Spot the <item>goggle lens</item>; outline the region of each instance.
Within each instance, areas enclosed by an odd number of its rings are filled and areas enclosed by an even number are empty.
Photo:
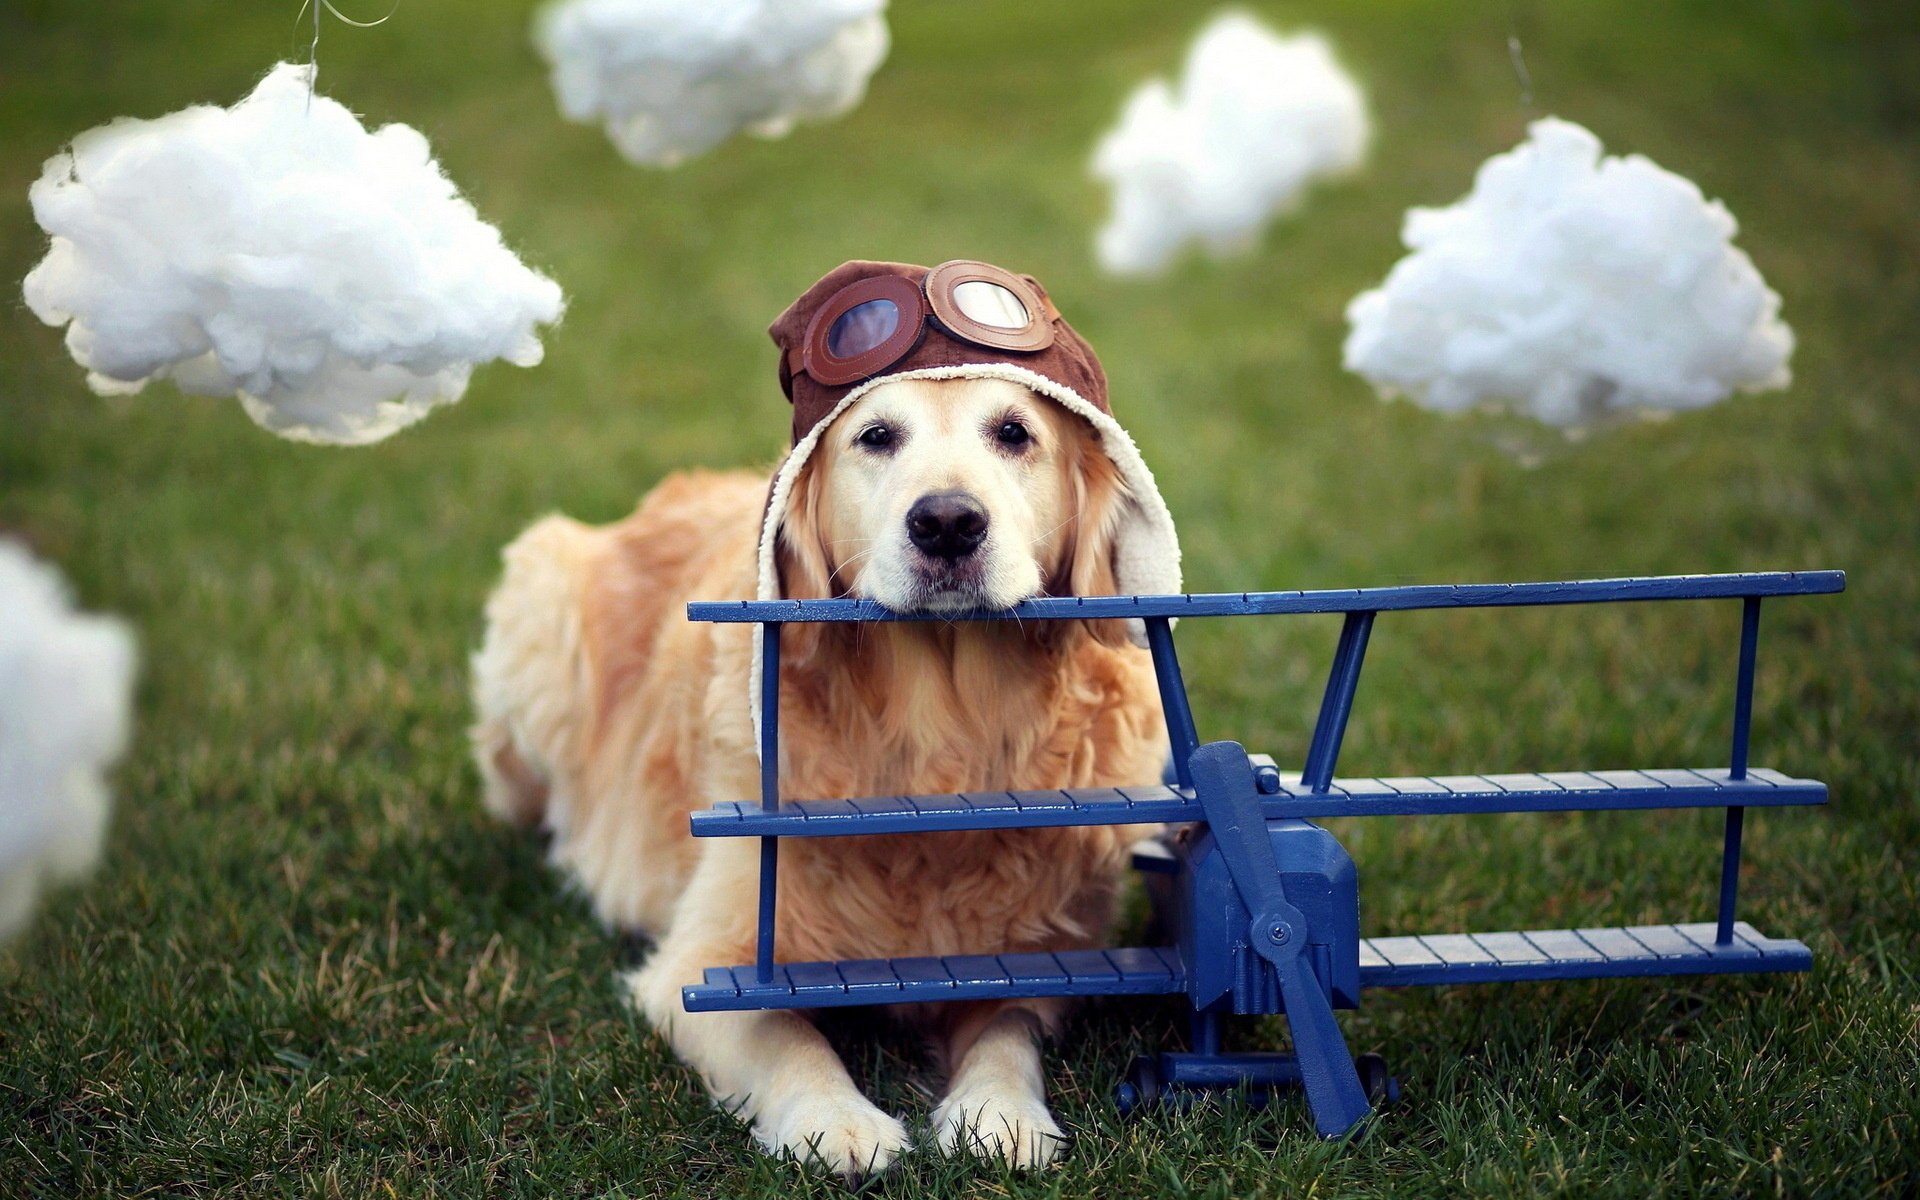
[[[1016,294],[1000,284],[978,279],[959,283],[953,290],[953,302],[963,315],[979,324],[996,328],[1015,330],[1027,328],[1031,321],[1031,314]]]
[[[833,322],[826,340],[826,350],[831,357],[843,360],[851,359],[872,351],[893,336],[900,324],[900,309],[894,301],[887,299],[873,299],[850,308]]]
[[[952,260],[930,270],[923,280],[889,273],[871,275],[843,286],[816,311],[805,332],[802,345],[788,350],[787,370],[806,373],[819,383],[833,388],[874,377],[912,353],[929,327],[937,327],[943,334],[973,346],[1019,354],[1037,353],[1052,345],[1057,314],[1033,282],[991,265],[968,260]]]

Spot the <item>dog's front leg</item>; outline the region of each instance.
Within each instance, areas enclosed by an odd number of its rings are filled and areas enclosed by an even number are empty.
[[[671,1000],[653,996],[649,970],[642,970],[632,984],[649,1020],[663,1032],[679,1057],[700,1072],[716,1099],[750,1124],[757,1141],[771,1153],[790,1152],[797,1160],[817,1159],[849,1180],[886,1169],[907,1145],[906,1131],[900,1122],[874,1105],[856,1088],[845,1067],[812,1023],[795,1013],[778,1011],[687,1014],[678,1011],[678,983],[660,989],[672,993]]]
[[[709,847],[677,911],[670,931],[648,963],[626,979],[633,998],[651,1024],[667,1039],[680,1059],[699,1072],[717,1101],[749,1122],[757,1140],[771,1153],[789,1152],[799,1159],[817,1158],[849,1179],[885,1169],[907,1145],[905,1127],[861,1094],[835,1052],[812,1022],[791,1011],[688,1013],[682,1008],[680,988],[700,980],[704,967],[748,962],[753,948],[753,907],[737,900],[752,893],[751,874],[744,883],[722,878],[731,869],[729,847]]]
[[[946,1054],[952,1069],[947,1093],[931,1119],[942,1148],[1001,1158],[1019,1169],[1052,1164],[1065,1150],[1067,1140],[1046,1105],[1041,1059],[1041,1038],[1058,1027],[1061,1007],[1057,1001],[1036,1000],[1017,1003],[972,1006],[960,1013],[947,1035]]]

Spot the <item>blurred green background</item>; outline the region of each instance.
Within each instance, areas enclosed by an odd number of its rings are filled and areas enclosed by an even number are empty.
[[[539,369],[483,368],[465,401],[374,449],[325,450],[276,442],[226,400],[92,397],[58,339],[14,298],[0,327],[0,524],[66,570],[88,605],[128,614],[144,644],[138,727],[104,868],[0,957],[0,1194],[715,1195],[834,1193],[840,1185],[763,1159],[615,997],[623,949],[542,866],[539,847],[482,819],[465,753],[465,663],[502,543],[545,511],[611,520],[670,469],[772,462],[788,423],[763,327],[806,284],[843,258],[983,258],[1036,274],[1104,357],[1115,397],[1181,523],[1193,591],[1784,568],[1846,568],[1845,596],[1770,604],[1763,629],[1754,760],[1832,782],[1826,811],[1765,813],[1750,824],[1743,917],[1816,948],[1811,977],[1378,993],[1347,1025],[1355,1046],[1385,1051],[1409,1098],[1355,1147],[1315,1144],[1299,1103],[1118,1121],[1107,1097],[1128,1057],[1177,1034],[1171,1007],[1096,1007],[1048,1062],[1058,1111],[1077,1136],[1065,1166],[1031,1178],[921,1153],[870,1187],[879,1195],[1902,1194],[1917,1171],[1920,756],[1920,339],[1920,22],[1906,3],[1259,3],[1277,26],[1323,28],[1370,95],[1378,138],[1359,176],[1319,190],[1250,257],[1141,283],[1102,279],[1089,250],[1105,199],[1085,170],[1092,145],[1140,78],[1172,70],[1211,8],[1135,0],[1064,4],[895,0],[893,52],[853,115],[773,143],[742,139],[669,174],[626,166],[597,129],[563,124],[527,37],[529,4],[406,0],[380,29],[325,28],[321,88],[368,119],[416,125],[483,214],[572,298]],[[1689,177],[1726,202],[1799,337],[1792,389],[1571,444],[1532,429],[1384,404],[1338,366],[1345,303],[1396,261],[1402,210],[1462,195],[1476,165],[1552,112]],[[1355,774],[1614,767],[1724,762],[1737,605],[1402,616],[1381,622],[1342,765]],[[1706,918],[1716,882],[1717,813],[1406,820],[1341,826],[1361,866],[1367,933]],[[105,120],[239,98],[274,60],[305,52],[290,3],[0,2],[0,277],[17,281],[45,250],[25,191],[64,139]],[[1298,760],[1336,628],[1279,619],[1182,627],[1202,731]],[[910,1040],[843,1020],[835,1030],[858,1077],[892,1110],[923,1118],[939,1079]],[[1536,95],[1524,106],[1507,52],[1521,38]]]

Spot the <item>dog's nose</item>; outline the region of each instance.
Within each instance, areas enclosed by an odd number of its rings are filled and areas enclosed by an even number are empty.
[[[929,556],[955,561],[972,553],[986,537],[989,524],[988,513],[973,496],[963,491],[944,491],[926,495],[917,500],[906,516],[907,533],[913,544]]]

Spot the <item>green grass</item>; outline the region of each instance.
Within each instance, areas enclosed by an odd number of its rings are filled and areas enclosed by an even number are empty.
[[[1197,591],[1766,568],[1847,568],[1847,595],[1768,606],[1755,723],[1756,761],[1831,781],[1831,806],[1751,822],[1743,914],[1816,949],[1811,977],[1545,985],[1376,995],[1345,1027],[1395,1066],[1408,1100],[1354,1146],[1315,1143],[1299,1103],[1118,1121],[1107,1097],[1128,1056],[1176,1036],[1176,1010],[1147,1003],[1090,1010],[1048,1062],[1056,1106],[1077,1137],[1062,1168],[1027,1178],[919,1154],[870,1190],[897,1196],[1909,1195],[1920,1163],[1920,981],[1920,533],[1920,224],[1920,94],[1910,16],[1900,3],[1261,4],[1270,17],[1326,27],[1370,91],[1380,133],[1368,168],[1271,232],[1257,256],[1141,284],[1102,280],[1087,248],[1104,200],[1083,164],[1132,83],[1173,66],[1203,7],[896,0],[894,52],[856,114],[776,143],[741,141],[671,174],[626,167],[596,130],[561,124],[525,35],[526,5],[406,0],[379,30],[326,29],[322,85],[371,119],[418,125],[482,211],[569,290],[573,307],[540,369],[486,368],[463,403],[375,449],[335,452],[275,442],[222,400],[90,397],[57,338],[14,301],[0,327],[0,521],[70,573],[88,604],[130,615],[145,647],[138,730],[104,868],[0,957],[0,1194],[821,1195],[840,1185],[763,1158],[615,997],[623,951],[543,867],[537,846],[484,820],[464,751],[465,663],[501,544],[546,510],[608,520],[674,467],[770,462],[787,423],[763,326],[806,282],[845,257],[982,257],[1035,272],[1104,355],[1118,408],[1163,476]],[[1402,209],[1460,195],[1477,163],[1523,133],[1506,35],[1523,35],[1539,104],[1692,177],[1729,204],[1800,338],[1791,390],[1571,445],[1486,420],[1454,422],[1377,400],[1338,366],[1343,304],[1393,262]],[[1703,763],[1723,756],[1736,618],[1727,606],[1388,617],[1379,628],[1343,763],[1377,773]],[[1361,865],[1368,932],[1700,918],[1712,911],[1718,819],[1705,813],[1385,821],[1340,827]],[[238,97],[292,42],[292,5],[17,0],[0,10],[0,278],[17,281],[44,249],[24,192],[62,139],[109,118]],[[1299,756],[1335,629],[1312,619],[1186,627],[1182,634],[1203,732]],[[938,1080],[909,1040],[842,1019],[833,1028],[860,1080],[890,1109],[923,1118]]]

